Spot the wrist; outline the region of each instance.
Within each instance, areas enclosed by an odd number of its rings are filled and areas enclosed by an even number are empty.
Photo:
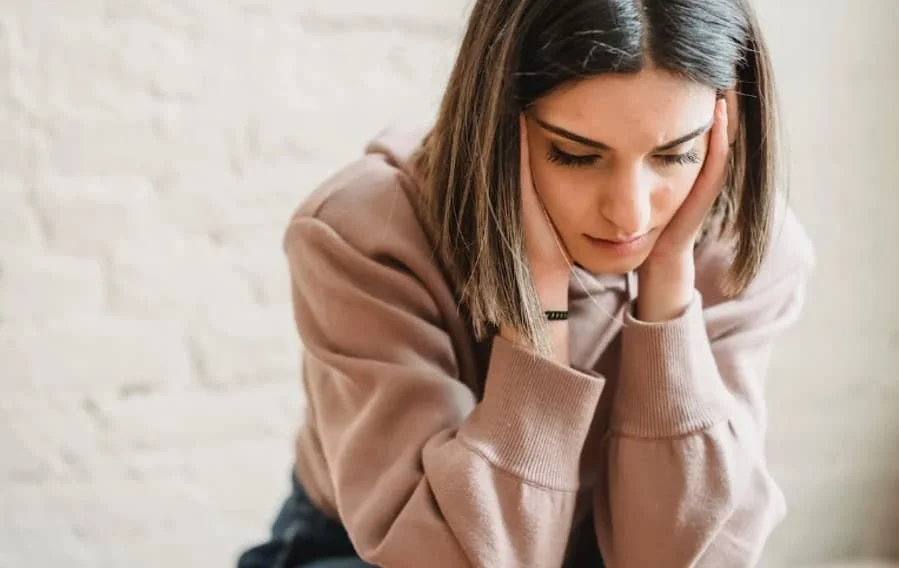
[[[640,320],[650,322],[672,320],[683,314],[693,299],[695,291],[695,266],[692,256],[685,258],[662,262],[647,262],[638,269],[639,285],[639,296],[637,301],[635,317]]]
[[[569,279],[570,277],[568,273],[549,276],[534,281],[534,285],[543,310],[548,311],[567,311],[569,304]]]
[[[562,365],[566,366],[570,364],[569,339],[569,323],[566,317],[565,319],[547,320],[545,328],[549,342],[550,352],[544,355]],[[508,325],[502,325],[499,329],[499,335],[512,343],[532,351],[534,347],[531,341],[523,335],[520,331],[513,327]]]
[[[553,354],[552,358],[558,363],[566,367],[570,364],[569,341],[569,323],[566,319],[559,321],[553,321],[547,322],[549,336],[553,349]]]
[[[570,272],[564,272],[559,271],[552,274],[545,274],[540,277],[535,277],[533,283],[543,312],[567,312],[569,305],[569,296]],[[552,352],[550,358],[563,365],[569,365],[569,327],[567,319],[551,320],[546,316],[549,321],[545,323]],[[504,324],[500,329],[500,335],[511,342],[532,349],[531,341],[524,337],[519,330]]]

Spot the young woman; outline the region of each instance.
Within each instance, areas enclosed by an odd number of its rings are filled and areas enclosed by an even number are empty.
[[[365,155],[329,180],[299,207],[286,232],[295,319],[305,351],[302,369],[309,410],[297,440],[294,491],[280,512],[270,541],[244,553],[239,567],[377,566],[398,567],[730,567],[755,565],[769,535],[785,513],[784,498],[765,466],[765,370],[778,335],[797,318],[814,255],[803,230],[775,192],[775,96],[767,51],[748,0],[480,0],[475,3],[436,123],[428,132],[389,131],[370,144]]]

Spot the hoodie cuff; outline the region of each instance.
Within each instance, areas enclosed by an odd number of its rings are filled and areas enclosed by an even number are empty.
[[[584,442],[590,429],[605,382],[602,378],[586,374],[547,360],[498,336],[494,338],[483,400],[461,427],[458,435],[468,446],[473,448],[499,468],[527,481],[559,490],[576,490],[579,484],[579,465]]]
[[[662,322],[644,322],[633,317],[632,310],[626,311],[622,333],[621,367],[611,418],[611,427],[617,434],[641,438],[671,438],[707,429],[729,417],[733,398],[724,385],[711,349],[703,316],[701,295],[696,291],[693,300],[683,314],[677,318]]]

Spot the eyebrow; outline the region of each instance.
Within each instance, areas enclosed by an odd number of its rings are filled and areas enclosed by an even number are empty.
[[[574,142],[601,150],[606,151],[610,151],[611,147],[604,143],[599,141],[590,139],[545,122],[534,116],[532,116],[536,123],[544,129]],[[713,121],[710,122],[690,132],[671,141],[665,143],[653,149],[654,152],[667,151],[695,138],[710,129],[713,125]]]

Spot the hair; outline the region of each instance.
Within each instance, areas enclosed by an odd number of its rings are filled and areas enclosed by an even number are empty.
[[[520,113],[540,98],[567,83],[606,73],[637,73],[650,66],[715,89],[720,95],[733,88],[739,100],[738,129],[725,188],[713,207],[701,234],[727,235],[733,245],[733,260],[724,285],[731,295],[743,291],[758,272],[766,251],[774,195],[776,107],[771,64],[756,16],[748,0],[476,0],[434,125],[415,163],[423,182],[424,216],[438,256],[470,316],[477,338],[484,338],[494,326],[508,325],[518,330],[539,352],[548,353],[549,343],[542,308],[534,288],[524,246],[519,180],[520,160]]]

